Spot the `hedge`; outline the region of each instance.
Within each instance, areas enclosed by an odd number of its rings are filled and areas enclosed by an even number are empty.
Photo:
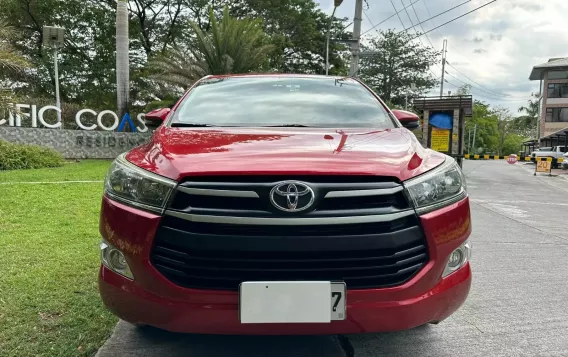
[[[49,167],[59,167],[64,164],[64,160],[61,154],[52,149],[33,145],[29,145],[15,144],[0,140],[0,170],[34,169]]]

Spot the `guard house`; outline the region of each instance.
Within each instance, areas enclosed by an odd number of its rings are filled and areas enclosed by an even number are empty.
[[[461,96],[447,96],[425,97],[414,99],[414,106],[415,110],[419,111],[422,118],[422,145],[453,157],[461,164],[464,152],[465,130],[465,118],[473,116],[473,99],[471,95]]]

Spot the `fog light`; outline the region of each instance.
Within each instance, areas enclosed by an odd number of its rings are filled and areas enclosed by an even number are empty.
[[[449,275],[462,267],[470,260],[471,256],[471,246],[469,242],[470,241],[466,241],[451,253],[443,273],[442,277],[445,277]]]
[[[103,240],[100,245],[101,255],[101,260],[102,264],[111,270],[129,279],[133,279],[133,276],[128,265],[124,255],[122,252],[107,242]]]

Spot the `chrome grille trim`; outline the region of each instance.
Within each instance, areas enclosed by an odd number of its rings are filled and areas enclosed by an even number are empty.
[[[357,197],[372,196],[391,195],[400,192],[404,190],[402,186],[388,189],[380,189],[358,190],[332,191],[327,193],[324,198],[334,198]]]
[[[193,195],[211,196],[228,197],[254,198],[259,198],[259,195],[254,191],[227,190],[217,189],[211,189],[191,188],[180,186],[176,189],[182,192]]]
[[[406,217],[411,216],[415,214],[414,210],[408,210],[390,214],[358,216],[332,217],[327,217],[309,218],[305,217],[283,218],[240,217],[203,215],[197,215],[170,210],[166,210],[165,215],[175,217],[189,221],[207,223],[247,225],[293,226],[326,225],[353,224],[364,223],[387,222]]]

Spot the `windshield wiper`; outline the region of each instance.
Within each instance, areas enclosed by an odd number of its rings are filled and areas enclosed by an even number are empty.
[[[307,125],[297,124],[283,124],[281,125],[277,125],[265,126],[268,127],[311,127]]]
[[[192,123],[176,122],[178,123],[173,123],[172,122],[171,127],[217,127],[216,125],[206,124],[196,123]]]

